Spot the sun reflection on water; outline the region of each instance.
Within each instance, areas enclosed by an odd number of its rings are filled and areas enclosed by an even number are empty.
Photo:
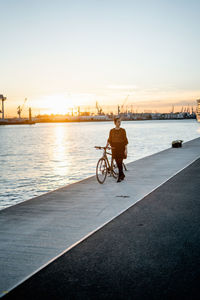
[[[50,153],[51,157],[50,158],[51,165],[53,173],[57,176],[57,175],[62,177],[67,175],[69,170],[69,160],[68,162],[69,156],[69,150],[67,140],[68,142],[68,132],[67,127],[60,124],[56,124],[58,125],[54,127],[53,134],[53,142],[54,140]]]

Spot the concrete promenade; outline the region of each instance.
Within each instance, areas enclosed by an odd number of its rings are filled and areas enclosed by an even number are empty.
[[[19,299],[24,300],[46,299],[59,300],[63,299],[72,300],[80,299],[86,300],[95,299],[167,300],[171,299],[180,300],[199,300],[200,290],[200,203],[199,199],[200,189],[200,158],[191,165],[172,178],[160,187],[110,222],[94,234],[60,257],[5,296],[5,300]]]
[[[137,202],[178,173],[184,168],[200,157],[200,138],[183,144],[183,148],[175,149],[171,148],[140,160],[128,164],[128,170],[126,174],[126,181],[117,184],[112,178],[107,178],[105,185],[99,185],[94,176],[85,180],[43,195],[6,209],[0,212],[0,228],[1,242],[0,255],[1,259],[0,272],[0,279],[1,295],[9,291],[42,268],[57,257],[64,253],[76,243],[107,223],[126,210]],[[193,172],[188,179],[193,180]],[[90,237],[92,238],[105,228]],[[161,238],[158,234],[157,238]]]

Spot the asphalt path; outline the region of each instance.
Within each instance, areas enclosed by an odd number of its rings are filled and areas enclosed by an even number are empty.
[[[26,281],[3,297],[3,299],[103,299],[180,299],[200,299],[200,158],[167,182],[123,213],[94,234],[70,250]]]

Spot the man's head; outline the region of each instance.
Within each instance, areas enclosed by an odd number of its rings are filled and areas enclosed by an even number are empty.
[[[119,116],[115,116],[117,117],[114,117],[114,122],[116,126],[116,127],[120,127],[121,123],[121,120]]]

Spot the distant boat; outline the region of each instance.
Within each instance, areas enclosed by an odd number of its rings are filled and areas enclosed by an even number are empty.
[[[197,102],[197,109],[196,118],[199,123],[200,121],[200,99],[198,99]]]

